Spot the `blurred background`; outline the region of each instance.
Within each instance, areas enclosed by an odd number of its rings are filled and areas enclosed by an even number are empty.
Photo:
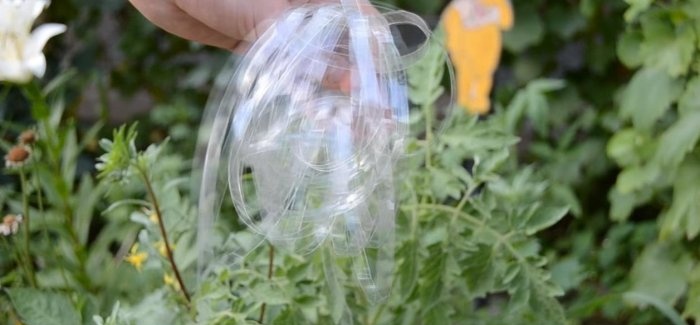
[[[95,121],[104,117],[115,124],[150,115],[177,119],[181,122],[197,119],[198,114],[189,108],[203,106],[213,78],[229,54],[221,50],[195,44],[172,36],[155,27],[123,0],[88,2],[74,0],[51,5],[41,19],[48,22],[62,22],[69,26],[66,34],[50,42],[46,51],[51,63],[47,80],[61,70],[70,69],[76,72],[70,83],[85,91],[67,99],[71,111],[83,121]],[[609,106],[615,83],[624,82],[629,76],[616,59],[616,40],[624,29],[624,21],[619,19],[626,8],[624,1],[517,1],[513,3],[517,19],[515,27],[504,35],[505,50],[501,66],[498,71],[494,97],[501,102],[507,102],[517,88],[534,79],[543,77],[564,78],[572,83],[581,99],[598,107]],[[441,13],[449,1],[384,1],[391,5],[420,14],[434,27],[437,23]],[[15,119],[23,110],[4,110],[5,119]],[[166,132],[177,139],[178,127]],[[164,125],[180,125],[163,119]],[[161,113],[166,106],[171,113]]]
[[[574,324],[666,324],[666,317],[645,306],[662,304],[681,311],[688,324],[695,324],[694,317],[700,314],[700,287],[696,231],[685,233],[698,210],[671,210],[679,193],[674,174],[684,157],[651,178],[636,174],[620,177],[626,170],[644,165],[660,146],[656,141],[678,119],[678,113],[662,110],[674,106],[686,84],[677,87],[672,98],[661,102],[661,114],[650,111],[635,112],[636,105],[643,109],[649,93],[663,97],[668,95],[653,93],[658,78],[634,83],[637,68],[659,68],[680,82],[686,82],[697,73],[697,17],[691,15],[698,1],[571,0],[512,0],[516,24],[503,35],[504,50],[492,94],[494,115],[514,111],[514,133],[519,137],[514,162],[507,167],[513,170],[535,169],[534,174],[548,181],[548,195],[571,206],[567,218],[537,235],[540,243],[535,249],[550,260],[551,280],[565,292],[559,299]],[[195,147],[195,134],[214,79],[232,53],[186,41],[170,35],[152,25],[124,0],[56,0],[39,20],[68,24],[68,32],[49,41],[45,52],[50,65],[45,80],[61,75],[63,91],[60,100],[66,111],[60,119],[76,124],[80,139],[97,124],[105,125],[78,156],[78,175],[95,173],[94,162],[102,152],[95,139],[111,136],[113,127],[138,120],[140,146],[169,139],[180,156],[191,157]],[[14,88],[0,107],[0,118],[6,126],[0,134],[7,142],[13,141],[22,127],[33,123],[29,107],[20,90]],[[448,0],[387,0],[388,4],[419,14],[436,27]],[[622,303],[619,293],[630,290],[646,293],[649,299],[630,304]],[[137,301],[144,288],[137,288],[142,280],[121,291],[127,301]],[[655,127],[636,130],[638,114],[652,116]],[[669,143],[688,143],[679,152],[695,151],[697,138],[692,135]],[[693,185],[681,189],[693,188],[686,205],[699,201]],[[503,298],[497,295],[477,301],[480,305]],[[12,178],[2,174],[0,184],[12,184]],[[682,221],[667,225],[664,218],[677,218]],[[692,34],[690,40],[678,38],[687,32]],[[661,240],[660,229],[664,229],[667,241]],[[669,210],[684,216],[668,216]]]

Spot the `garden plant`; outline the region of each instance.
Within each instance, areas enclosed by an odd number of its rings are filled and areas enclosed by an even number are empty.
[[[197,216],[193,161],[198,144],[195,138],[209,91],[232,53],[179,39],[156,28],[124,0],[82,1],[0,0],[0,150],[5,161],[0,181],[0,324],[25,325],[295,324],[432,325],[696,324],[700,319],[700,40],[700,0],[513,0],[514,27],[503,35],[504,52],[496,74],[490,114],[475,117],[459,107],[442,111],[450,90],[443,55],[440,13],[448,3],[435,0],[397,0],[384,2],[420,14],[435,25],[435,35],[424,57],[407,71],[411,102],[417,107],[411,118],[412,131],[398,184],[394,286],[388,299],[371,304],[350,275],[348,262],[328,258],[326,250],[303,256],[278,250],[267,244],[255,246],[240,264],[198,277]],[[235,217],[233,206],[225,201],[216,233],[229,239],[221,250],[254,246],[255,237]],[[15,1],[33,6],[25,16],[6,14]]]

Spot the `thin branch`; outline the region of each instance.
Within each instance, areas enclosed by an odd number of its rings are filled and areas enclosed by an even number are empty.
[[[275,252],[274,248],[271,244],[269,245],[270,251],[269,249],[268,264],[268,280],[270,280],[271,279],[274,272],[274,260]],[[261,307],[261,311],[258,322],[261,324],[263,324],[265,312],[266,310],[266,305],[264,302]]]
[[[503,234],[489,226],[483,221],[462,211],[450,206],[446,206],[438,204],[418,204],[420,205],[405,206],[405,208],[414,208],[426,210],[440,211],[453,214],[460,217],[464,220],[491,233],[497,240],[496,245],[504,245],[511,255],[520,262],[524,262],[525,258],[507,241],[514,233]]]
[[[146,172],[142,170],[139,170],[145,185],[146,189],[151,201],[155,213],[157,217],[160,231],[165,246],[167,258],[169,262],[184,296],[189,305],[191,298],[182,278],[178,267],[174,259],[172,251],[164,224],[161,210],[151,183]]]

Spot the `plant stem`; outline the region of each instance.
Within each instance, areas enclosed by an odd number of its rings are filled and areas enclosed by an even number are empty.
[[[433,140],[432,125],[432,116],[431,111],[432,105],[426,103],[422,108],[425,118],[425,143],[426,141],[425,150],[425,163],[427,168],[432,168],[432,153],[430,149],[432,145]]]
[[[23,169],[20,169],[20,178],[22,195],[23,213],[23,242],[23,246],[27,265],[26,265],[29,281],[32,286],[36,288],[36,278],[33,269],[32,260],[30,250],[29,240],[30,232],[30,216],[29,212],[28,195],[29,197],[27,182],[25,173]]]
[[[13,249],[16,248],[16,245],[10,245],[10,244],[5,236],[1,235],[0,236],[9,253],[11,250],[14,254],[20,268],[25,269],[25,273],[27,273],[26,270],[26,263],[24,262],[24,258],[21,256],[23,255],[18,252],[18,249]]]
[[[191,302],[191,298],[185,285],[178,267],[174,259],[174,258],[165,227],[161,210],[150,180],[147,174],[144,170],[138,169],[143,180],[152,205],[157,218],[160,231],[166,250],[166,256],[169,262],[184,296],[188,304],[188,308]]]
[[[7,110],[8,109],[4,106],[7,105],[5,100],[11,88],[12,87],[8,84],[3,84],[2,86],[3,90],[0,94],[0,103],[2,103],[0,106],[0,121],[4,121],[4,114]],[[3,137],[4,135],[4,130],[2,135]]]
[[[271,279],[274,272],[274,260],[275,252],[274,247],[270,243],[269,247],[268,264],[268,280],[270,280]],[[258,322],[261,324],[263,324],[265,312],[266,310],[266,305],[264,302],[261,307],[261,311]]]
[[[481,220],[468,214],[453,207],[436,204],[421,204],[414,206],[407,206],[427,210],[435,210],[453,214],[460,217],[464,220],[489,232],[497,239],[496,247],[503,244],[513,257],[520,262],[524,262],[525,258],[507,241],[514,233],[503,234],[494,229]]]
[[[51,245],[49,233],[47,225],[46,216],[44,212],[43,197],[41,185],[37,177],[34,177],[35,184],[37,191],[37,203],[40,215],[43,216],[43,223],[42,221],[44,239],[45,243],[51,247],[53,247],[54,253],[58,262],[59,266],[59,270],[65,286],[68,287],[69,285],[69,281],[65,271],[65,267],[62,262],[61,255],[57,246],[58,245]],[[34,173],[36,176],[38,173],[38,169],[35,168]]]
[[[371,322],[367,323],[370,325],[374,325],[377,324],[383,312],[387,306],[387,303],[382,303],[377,310],[373,317]]]

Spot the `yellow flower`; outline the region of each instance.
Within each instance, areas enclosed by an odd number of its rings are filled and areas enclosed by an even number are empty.
[[[139,252],[138,249],[138,243],[135,243],[132,247],[129,254],[125,259],[128,263],[133,265],[137,270],[141,271],[143,264],[147,259],[148,257],[148,253],[144,252]]]
[[[164,241],[163,240],[159,240],[159,241],[155,243],[155,246],[160,255],[164,257],[167,257],[167,248]]]
[[[159,223],[158,218],[156,213],[150,213],[149,215],[149,219],[152,223],[157,225]]]
[[[163,278],[165,285],[170,286],[177,291],[181,290],[180,289],[179,285],[176,281],[175,277],[171,275],[166,273]]]

